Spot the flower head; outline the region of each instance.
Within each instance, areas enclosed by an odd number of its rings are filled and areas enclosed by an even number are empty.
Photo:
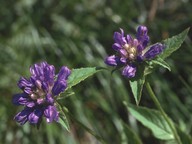
[[[23,90],[23,93],[17,94],[13,96],[13,104],[18,105],[23,105],[24,107],[25,108],[14,117],[15,120],[22,125],[26,123],[27,121],[32,124],[40,124],[42,117],[45,117],[47,122],[49,123],[54,121],[58,121],[59,116],[59,112],[58,112],[56,107],[55,106],[55,100],[56,96],[60,94],[62,92],[67,88],[67,79],[71,72],[66,66],[63,66],[60,70],[56,79],[55,71],[55,67],[52,65],[50,65],[46,62],[41,62],[30,67],[30,71],[31,75],[29,79],[23,77],[22,76],[18,82],[18,87]]]
[[[149,42],[149,37],[147,33],[148,31],[147,27],[143,26],[139,26],[137,30],[136,38],[134,38],[130,35],[129,34],[125,36],[124,33],[123,29],[120,29],[121,33],[117,32],[114,33],[114,37],[113,37],[115,42],[112,46],[112,48],[118,53],[115,55],[109,56],[105,59],[105,63],[110,66],[124,66],[124,68],[122,71],[122,75],[124,75],[126,77],[131,78],[135,77],[136,71],[136,63],[142,62],[143,61],[150,60],[154,58],[163,51],[164,47],[165,48],[163,44],[159,43],[157,43],[149,47],[147,47],[147,46]]]

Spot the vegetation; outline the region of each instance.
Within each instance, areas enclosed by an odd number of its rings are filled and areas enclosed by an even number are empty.
[[[1,96],[0,107],[0,143],[29,144],[36,143],[61,144],[94,144],[100,142],[73,119],[69,119],[70,128],[69,132],[57,123],[48,124],[44,121],[39,129],[28,124],[21,126],[16,123],[13,119],[14,115],[21,110],[12,104],[12,95],[20,92],[16,85],[18,80],[22,75],[29,76],[29,66],[34,63],[46,60],[50,64],[54,64],[57,69],[66,64],[69,68],[93,67],[97,66],[102,67],[106,67],[103,61],[106,56],[113,53],[111,47],[113,43],[113,33],[121,27],[128,33],[135,33],[135,29],[141,24],[146,25],[149,29],[149,33],[152,43],[158,42],[162,40],[180,33],[191,25],[192,21],[192,3],[188,0],[155,0],[151,1],[131,0],[112,1],[108,0],[46,0],[42,1],[32,0],[21,0],[17,1],[10,0],[1,2],[0,9],[0,89]],[[136,104],[128,80],[121,76],[120,72],[114,72],[111,76],[109,71],[103,71],[73,87],[75,94],[68,97],[61,102],[66,106],[73,116],[105,140],[107,144],[124,144],[133,142],[151,144],[169,144],[172,142],[157,139],[153,134],[153,132],[142,125],[134,116],[135,106],[129,106],[131,110],[127,111],[126,106],[123,102]],[[179,50],[165,61],[171,66],[171,72],[163,68],[158,68],[150,75],[149,80],[155,93],[163,108],[168,115],[176,123],[178,128],[189,135],[192,135],[192,97],[192,78],[191,57],[192,53],[191,36],[191,31]],[[156,109],[155,105],[152,103],[146,88],[144,87],[141,100],[139,105]],[[146,113],[145,108],[139,111]]]

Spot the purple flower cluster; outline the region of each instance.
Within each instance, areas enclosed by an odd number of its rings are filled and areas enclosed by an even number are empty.
[[[31,75],[29,79],[23,78],[22,76],[18,82],[18,87],[23,90],[23,93],[17,94],[13,96],[13,103],[16,105],[21,105],[25,106],[23,110],[17,114],[14,118],[16,121],[22,125],[26,123],[27,121],[32,124],[36,124],[39,125],[41,121],[43,116],[45,117],[47,122],[49,123],[54,121],[58,121],[59,116],[59,112],[58,112],[56,107],[55,106],[55,99],[57,95],[58,95],[66,89],[67,85],[67,79],[71,72],[66,66],[63,66],[60,70],[57,76],[55,74],[55,67],[52,65],[50,65],[46,62],[41,62],[30,67],[30,71]]]
[[[120,29],[121,33],[117,32],[114,33],[114,39],[115,43],[112,46],[112,48],[118,53],[115,55],[109,56],[105,59],[105,63],[110,66],[124,66],[123,70],[122,71],[122,75],[128,78],[134,78],[137,70],[136,63],[152,59],[162,52],[165,47],[163,44],[159,43],[157,43],[149,47],[147,47],[147,45],[149,42],[149,37],[147,33],[148,31],[147,27],[143,26],[139,26],[137,30],[136,38],[132,38],[129,34],[125,36],[124,33],[123,29]]]

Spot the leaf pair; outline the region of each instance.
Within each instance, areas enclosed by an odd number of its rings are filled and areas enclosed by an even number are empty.
[[[146,127],[150,129],[155,137],[162,140],[167,140],[174,141],[174,135],[169,125],[160,112],[156,110],[153,110],[151,109],[138,106],[133,106],[135,105],[127,104],[125,101],[124,104],[127,108],[131,115],[133,116]],[[190,136],[185,133],[178,128],[177,129],[178,133],[181,139],[181,142],[184,144],[192,144],[192,140]],[[172,120],[171,123],[173,124]]]

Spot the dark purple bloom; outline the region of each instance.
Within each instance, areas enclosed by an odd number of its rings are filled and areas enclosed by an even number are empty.
[[[127,65],[127,67],[126,65],[122,71],[122,75],[126,77],[134,77],[136,72],[136,67],[133,65]]]
[[[16,115],[14,119],[19,123],[22,125],[26,123],[28,121],[28,117],[31,113],[33,110],[30,108],[27,107],[24,109]]]
[[[115,43],[112,46],[112,48],[118,53],[115,55],[109,56],[105,59],[105,63],[110,66],[125,66],[121,74],[128,78],[132,78],[135,76],[136,72],[136,63],[138,63],[144,61],[150,60],[154,58],[159,54],[162,52],[165,47],[163,44],[159,43],[157,43],[151,46],[147,47],[147,46],[149,42],[149,37],[147,33],[148,31],[147,27],[143,26],[139,26],[137,30],[136,38],[134,38],[130,35],[129,34],[125,36],[124,33],[125,32],[121,29],[120,28],[121,33],[117,32],[114,33],[114,39]]]
[[[117,56],[114,55],[110,56],[105,59],[105,63],[106,63],[111,66],[116,66],[120,64],[121,62],[120,63],[120,58]]]
[[[163,51],[164,47],[161,43],[157,43],[153,45],[149,47],[149,48],[144,54],[143,52],[142,59],[151,59],[155,57],[155,56],[159,54]]]
[[[47,120],[47,122],[52,122],[53,120],[58,121],[58,114],[57,110],[55,106],[50,106],[52,105],[48,106],[46,110],[45,109],[44,114]]]
[[[41,62],[30,67],[31,77],[27,79],[23,77],[22,76],[18,82],[18,87],[23,90],[23,93],[17,94],[13,96],[13,104],[18,105],[23,105],[24,107],[25,108],[14,117],[15,120],[22,125],[29,121],[29,123],[34,124],[40,124],[41,121],[43,116],[45,117],[47,122],[49,123],[54,121],[58,121],[59,116],[59,112],[58,112],[54,102],[57,95],[58,95],[62,92],[67,88],[67,79],[71,72],[66,66],[63,66],[60,70],[56,78],[54,65],[50,65],[46,62]]]

